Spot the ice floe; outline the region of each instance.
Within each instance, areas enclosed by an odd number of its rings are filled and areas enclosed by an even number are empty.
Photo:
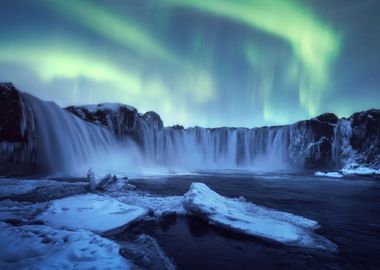
[[[356,163],[349,163],[343,168],[339,171],[344,175],[348,175],[347,176],[351,175],[366,176],[380,176],[380,169],[376,169],[370,168],[360,165]]]
[[[76,229],[86,229],[98,233],[106,233],[120,229],[133,222],[140,219],[148,214],[148,209],[142,207],[126,204],[119,201],[108,196],[102,196],[94,194],[85,194],[52,201],[52,202],[48,209],[39,216],[38,218],[47,224],[55,228]]]
[[[317,171],[319,172],[315,172],[314,175],[320,177],[324,177],[337,178],[341,178],[344,176],[338,172],[323,172]]]
[[[191,213],[197,215],[206,220],[210,223],[239,233],[271,239],[285,244],[311,248],[317,248],[332,251],[336,249],[335,244],[325,238],[314,233],[313,230],[319,227],[317,222],[303,217],[284,212],[274,210],[247,202],[243,198],[236,199],[224,197],[215,192],[202,183],[192,183],[188,192],[184,195],[182,203],[185,209]]]
[[[129,269],[134,266],[119,254],[119,246],[113,241],[106,239],[88,231],[81,230],[77,231],[57,230],[47,226],[41,225],[30,225],[14,227],[0,221],[0,269],[86,269]]]
[[[182,196],[168,196],[164,197],[156,196],[150,194],[146,194],[137,192],[128,192],[128,194],[120,194],[119,200],[127,204],[134,205],[150,209],[154,214],[154,216],[159,217],[173,214],[180,215],[184,215],[186,212],[182,205]]]
[[[26,193],[34,191],[36,188],[40,187],[44,187],[56,184],[58,183],[59,184],[63,185],[66,183],[60,183],[56,181],[48,180],[33,180],[11,179],[0,179],[0,197],[23,194]]]

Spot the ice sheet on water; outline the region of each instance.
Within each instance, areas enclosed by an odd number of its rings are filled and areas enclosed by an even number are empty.
[[[124,203],[138,206],[150,209],[156,217],[160,217],[163,215],[173,214],[180,215],[184,215],[186,212],[182,205],[182,196],[164,196],[162,197],[144,193],[131,191],[126,194],[119,194],[118,199]]]
[[[86,229],[93,232],[102,233],[110,232],[122,228],[131,223],[147,215],[148,209],[139,206],[129,205],[121,202],[108,196],[102,196],[94,194],[85,194],[52,201],[52,202],[48,209],[39,216],[38,218],[54,228],[77,229]]]
[[[323,172],[317,171],[319,172],[315,172],[314,175],[320,177],[324,177],[337,178],[341,178],[344,176],[338,172]]]
[[[184,195],[182,203],[186,210],[203,218],[211,223],[229,230],[248,235],[257,236],[274,240],[286,244],[311,248],[317,248],[327,250],[335,250],[337,246],[325,238],[314,233],[313,230],[319,227],[317,222],[306,218],[288,213],[270,209],[247,202],[243,199],[236,199],[224,197],[215,192],[202,183],[192,183],[188,192]]]
[[[360,165],[356,163],[350,163],[340,170],[340,172],[344,175],[350,176],[350,175],[369,176],[380,176],[380,169],[376,169],[370,168]]]
[[[0,179],[0,197],[2,197],[27,193],[35,190],[36,188],[45,186],[54,185],[63,185],[67,183],[48,180],[33,180],[11,179]]]
[[[119,255],[119,246],[111,240],[106,239],[88,231],[81,230],[77,231],[57,230],[47,226],[41,225],[29,225],[16,227],[0,222],[0,269],[128,269],[132,268],[132,264]]]

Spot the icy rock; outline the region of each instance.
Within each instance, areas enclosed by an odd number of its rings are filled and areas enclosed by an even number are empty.
[[[93,171],[92,168],[90,168],[87,173],[87,179],[89,183],[89,186],[91,191],[95,191],[96,189],[100,190],[104,190],[108,187],[116,183],[117,181],[117,177],[114,175],[108,174],[98,179],[97,180]]]
[[[317,222],[303,217],[284,212],[274,210],[236,199],[228,198],[222,196],[212,190],[202,183],[192,183],[188,192],[184,195],[182,203],[184,208],[190,213],[201,217],[210,223],[232,231],[248,235],[261,237],[269,239],[289,245],[335,251],[336,245],[325,238],[314,233],[313,230],[319,227]]]
[[[0,221],[12,222],[14,224],[20,224],[32,222],[36,216],[47,208],[47,203],[38,203],[20,202],[9,200],[0,200]]]
[[[380,169],[376,169],[370,168],[360,165],[356,163],[350,163],[340,170],[340,172],[344,175],[351,176],[349,175],[368,176],[379,176],[380,174]]]
[[[103,190],[107,188],[109,186],[116,183],[117,179],[117,177],[115,176],[110,175],[112,174],[108,174],[103,177],[99,179],[99,181],[97,185],[97,188]]]
[[[338,172],[323,172],[317,171],[319,172],[315,172],[314,175],[320,177],[324,177],[337,178],[341,178],[344,176]]]
[[[77,229],[84,229],[103,234],[117,231],[123,228],[129,224],[140,219],[148,214],[148,209],[137,206],[129,205],[107,196],[101,196],[94,194],[83,195],[75,196],[53,201],[47,210],[41,214],[38,218],[54,228]]]
[[[168,270],[175,269],[173,262],[167,257],[160,247],[155,239],[147,235],[143,234],[137,237],[133,242],[129,242],[120,248],[120,255],[133,262],[135,266],[139,266],[143,269]]]
[[[53,185],[57,184],[57,181],[47,180],[33,180],[11,179],[0,179],[0,198],[4,197],[8,197],[14,195],[18,195],[27,193],[32,192],[36,189],[41,187]]]
[[[119,246],[113,241],[106,239],[88,231],[77,231],[57,230],[47,226],[41,225],[30,225],[14,227],[0,221],[0,269],[105,269],[129,269],[133,267],[132,263],[119,255]]]
[[[89,183],[89,186],[91,191],[95,191],[96,187],[96,182],[95,175],[92,169],[93,168],[90,168],[87,173],[87,179]]]

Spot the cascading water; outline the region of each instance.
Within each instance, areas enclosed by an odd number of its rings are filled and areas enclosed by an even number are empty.
[[[355,154],[352,148],[350,141],[352,134],[352,129],[350,120],[343,119],[339,121],[334,129],[334,139],[332,145],[332,159],[336,166],[340,167],[353,161],[354,155]]]
[[[151,164],[173,167],[191,169],[205,169],[245,167],[265,169],[282,168],[286,167],[287,163],[288,130],[286,127],[266,128],[249,129],[245,128],[223,128],[207,129],[198,127],[186,129],[175,129],[171,128],[157,129],[150,128],[146,125],[142,125],[143,149],[144,155]]]
[[[257,170],[294,169],[339,169],[347,164],[355,161],[378,166],[380,158],[378,144],[380,111],[372,110],[354,114],[348,119],[339,119],[336,115],[329,113],[323,114],[314,118],[283,126],[252,128],[205,128],[197,127],[185,129],[181,126],[165,127],[159,115],[154,112],[140,113],[134,108],[126,105],[106,103],[96,105],[72,106],[63,109],[51,102],[45,102],[25,93],[20,92],[10,83],[0,83],[0,164],[0,175],[44,173],[50,174],[83,176],[90,167],[94,167],[95,173],[137,174],[173,170],[186,170],[229,169],[241,168]]]
[[[89,167],[96,166],[103,164],[108,164],[112,158],[114,162],[116,158],[120,164],[120,157],[124,156],[117,152],[120,147],[126,147],[126,145],[116,140],[112,134],[106,129],[102,127],[82,120],[68,112],[63,110],[52,102],[45,102],[27,94],[22,94],[21,99],[23,110],[24,124],[22,128],[27,129],[30,134],[34,134],[35,139],[33,143],[37,153],[36,164],[44,171],[61,175],[64,174],[83,175]]]

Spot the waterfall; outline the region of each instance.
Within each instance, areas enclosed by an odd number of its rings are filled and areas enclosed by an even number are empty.
[[[353,161],[354,154],[354,150],[352,148],[350,141],[352,134],[352,129],[350,120],[343,119],[339,121],[334,129],[334,139],[332,145],[332,160],[338,168]]]
[[[343,119],[339,121],[330,115],[326,115],[284,126],[252,128],[208,128],[194,127],[185,129],[181,126],[164,127],[159,115],[153,112],[142,114],[132,107],[120,104],[103,104],[87,106],[73,106],[63,109],[52,102],[45,102],[28,94],[19,92],[11,85],[3,85],[2,99],[9,114],[2,118],[8,138],[2,133],[3,139],[0,143],[0,164],[7,165],[37,167],[40,172],[62,174],[84,175],[89,167],[94,167],[96,173],[116,171],[127,174],[131,172],[147,170],[158,167],[189,170],[226,169],[244,168],[258,170],[269,170],[295,168],[329,167],[333,162],[337,168],[348,162],[355,155],[350,142],[352,134],[351,121]],[[10,119],[18,123],[9,126]]]
[[[42,171],[57,174],[75,174],[84,175],[86,171],[89,167],[98,165],[103,163],[107,163],[112,153],[113,156],[115,151],[120,144],[108,130],[98,125],[86,122],[68,112],[63,110],[54,103],[42,101],[28,94],[25,93],[20,96],[23,110],[22,115],[23,119],[21,128],[30,134],[29,137],[34,139],[29,144],[36,149],[36,163]]]
[[[287,150],[289,133],[287,127],[263,128],[250,129],[244,128],[216,128],[212,129],[196,127],[185,129],[166,128],[162,129],[149,128],[146,124],[142,124],[143,155],[149,163],[162,166],[192,169],[236,168],[241,167],[251,168],[255,167],[263,169],[285,168],[287,164],[287,159],[288,155]]]

